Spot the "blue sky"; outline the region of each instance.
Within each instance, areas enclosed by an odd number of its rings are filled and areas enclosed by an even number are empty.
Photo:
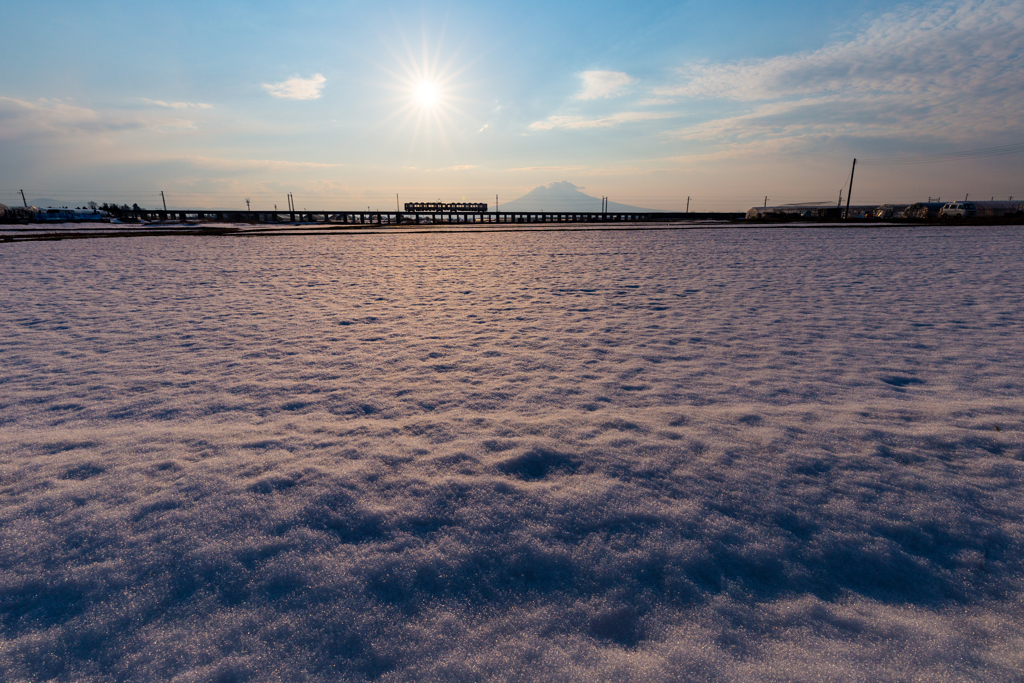
[[[155,203],[164,189],[174,205],[240,206],[248,195],[257,207],[282,206],[289,191],[301,206],[386,207],[401,199],[513,199],[537,185],[564,180],[623,203],[671,209],[693,196],[692,209],[744,208],[766,194],[775,202],[831,199],[846,182],[852,158],[887,158],[976,149],[1024,142],[1024,2],[985,0],[955,3],[558,2],[482,3],[375,2],[283,3],[24,2],[6,2],[0,97],[0,202],[12,203],[19,188],[35,196]],[[862,168],[854,186],[854,201],[913,200],[934,196],[1024,195],[1024,154],[1013,154],[942,163]]]

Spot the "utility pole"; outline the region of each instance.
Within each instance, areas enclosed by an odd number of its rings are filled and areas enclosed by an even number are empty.
[[[764,207],[762,208],[766,208],[768,196],[765,196],[764,201]]]
[[[689,206],[691,197],[689,195],[687,198],[686,213],[689,213]]]
[[[965,194],[965,199],[964,201],[966,202],[969,196],[969,192],[968,194]]]
[[[399,210],[399,196],[397,192],[396,194],[396,212],[400,211]]]
[[[841,210],[842,206],[842,194],[843,190],[842,187],[839,191],[839,198],[837,206],[837,210]]]
[[[25,195],[23,190],[18,190],[21,194],[23,201],[24,207],[28,209],[27,199],[26,201]]]
[[[855,170],[856,162],[856,158],[854,158],[851,170],[851,176],[848,189],[847,198],[846,210],[843,217],[844,220],[848,219],[849,215],[850,200],[852,195],[852,188]]]
[[[499,197],[497,193],[495,196],[495,213],[499,213]]]
[[[245,200],[247,207],[247,212],[251,211],[250,210],[250,200],[249,198],[245,198]]]
[[[164,192],[164,191],[161,190],[161,197],[163,205],[163,209],[166,213],[167,210],[165,197]]]

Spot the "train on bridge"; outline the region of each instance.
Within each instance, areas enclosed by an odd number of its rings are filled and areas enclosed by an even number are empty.
[[[460,203],[408,202],[404,204],[406,213],[484,213],[488,211],[488,205],[485,203]]]

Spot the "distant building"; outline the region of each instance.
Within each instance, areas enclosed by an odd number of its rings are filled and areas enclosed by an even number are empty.
[[[923,220],[937,217],[939,211],[944,206],[944,202],[920,202],[909,205],[904,211],[903,218]]]
[[[838,207],[830,202],[826,204],[816,203],[758,207],[751,207],[746,214],[746,219],[751,220],[777,218],[794,218],[799,217],[824,220],[841,218],[846,209]],[[879,205],[858,205],[849,207],[851,217],[863,217],[872,215]]]
[[[40,222],[76,222],[101,221],[107,218],[106,213],[91,209],[87,210],[75,209],[54,209],[36,209],[32,215],[34,220]]]
[[[1024,213],[1024,202],[1020,201],[972,201],[971,202],[976,208],[978,217],[997,217]]]
[[[976,208],[978,217],[998,217],[1024,213],[1024,201],[972,201],[968,202]],[[904,218],[919,219],[939,218],[941,209],[950,202],[920,202],[910,205],[904,212]]]
[[[870,218],[895,219],[902,218],[922,220],[939,218],[940,210],[949,202],[918,202],[911,204],[851,205],[849,211],[849,218]],[[837,219],[842,217],[846,211],[846,207],[838,207],[831,203],[827,205],[811,203],[775,206],[753,207],[746,213],[746,218],[751,220],[781,218]],[[1024,214],[1024,201],[971,201],[970,204],[976,208],[978,217],[998,217],[1017,214]]]

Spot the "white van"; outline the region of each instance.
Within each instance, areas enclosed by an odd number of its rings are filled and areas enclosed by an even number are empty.
[[[973,203],[963,202],[946,203],[939,211],[939,217],[976,217],[978,214],[977,208]]]

